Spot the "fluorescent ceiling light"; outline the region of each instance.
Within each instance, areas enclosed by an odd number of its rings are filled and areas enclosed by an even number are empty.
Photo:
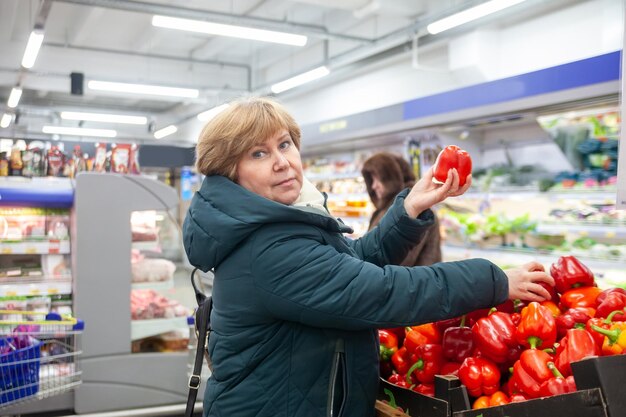
[[[322,66],[307,72],[275,84],[271,86],[271,91],[277,94],[285,91],[295,87],[309,82],[323,77],[329,74],[330,72],[328,68],[324,66]]]
[[[307,37],[302,35],[238,26],[214,23],[203,21],[177,18],[165,16],[155,15],[152,20],[152,25],[158,27],[188,31],[213,35],[217,35],[254,40],[268,42],[278,43],[296,46],[304,46],[307,42]]]
[[[25,68],[32,68],[35,62],[39,52],[41,46],[43,41],[44,35],[43,31],[35,30],[31,32],[22,60],[21,65]]]
[[[92,80],[88,82],[88,88],[93,90],[108,91],[127,93],[166,96],[180,97],[187,98],[197,98],[199,95],[199,90],[195,89],[170,87],[150,85],[123,83]]]
[[[227,103],[220,105],[201,113],[197,115],[198,120],[202,121],[207,122],[212,119],[218,114],[224,110],[230,105]]]
[[[156,139],[160,139],[164,137],[168,136],[174,133],[178,130],[176,126],[174,125],[170,125],[166,127],[161,129],[154,132],[154,136]]]
[[[22,89],[18,87],[14,87],[11,92],[7,102],[7,106],[11,108],[16,108],[19,103],[20,99],[22,95]]]
[[[117,136],[117,132],[115,130],[105,129],[92,129],[71,127],[53,126],[43,126],[42,131],[44,133],[50,134],[69,135],[81,136],[98,137],[102,137],[113,138]]]
[[[96,122],[119,123],[127,124],[146,125],[147,123],[147,117],[139,116],[119,115],[111,114],[89,113],[64,111],[60,115],[62,119],[70,120],[91,121]]]
[[[5,112],[0,120],[0,128],[6,128],[10,125],[12,118],[11,114]]]
[[[491,0],[474,7],[465,10],[432,23],[427,26],[427,31],[431,34],[437,34],[449,29],[456,27],[491,14],[520,3],[526,0]]]

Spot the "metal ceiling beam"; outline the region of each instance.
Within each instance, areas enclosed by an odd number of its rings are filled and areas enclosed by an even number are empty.
[[[143,2],[132,0],[54,0],[54,1],[79,5],[121,10],[140,13],[160,15],[197,20],[203,20],[222,23],[248,26],[262,29],[280,31],[302,34],[325,39],[331,39],[349,41],[366,44],[373,43],[372,39],[362,37],[330,32],[323,26],[309,25],[248,16],[244,16],[204,10],[184,8],[176,6]]]

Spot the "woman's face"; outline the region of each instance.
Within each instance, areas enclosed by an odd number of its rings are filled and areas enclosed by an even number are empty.
[[[291,205],[298,199],[302,186],[302,166],[299,152],[286,129],[282,129],[261,144],[254,147],[243,156],[237,165],[237,183],[248,190],[268,199],[287,205]]]
[[[372,181],[371,188],[374,192],[376,196],[377,200],[381,200],[386,197],[386,190],[384,184],[376,174],[372,174],[371,177],[372,177]]]

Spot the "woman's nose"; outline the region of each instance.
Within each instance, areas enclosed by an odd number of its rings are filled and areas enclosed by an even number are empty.
[[[276,152],[275,160],[275,164],[274,164],[276,169],[283,169],[289,166],[289,164],[288,160],[284,154],[280,152]]]

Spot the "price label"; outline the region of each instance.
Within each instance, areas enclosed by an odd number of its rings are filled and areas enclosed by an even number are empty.
[[[31,289],[30,292],[31,295],[38,295],[40,294],[40,290],[37,288],[33,288],[35,289]]]
[[[608,238],[615,238],[616,236],[616,232],[614,231],[608,231],[605,233],[605,237]]]
[[[582,230],[583,231],[579,231],[579,235],[585,237],[586,235],[587,237],[589,233],[587,232],[589,231]]]
[[[13,252],[12,248],[8,247],[3,247],[1,251],[2,254],[12,254]]]
[[[59,292],[58,288],[48,288],[48,294],[58,294]]]
[[[5,293],[7,297],[12,297],[17,296],[17,292],[13,290],[9,291],[5,291],[7,292]]]
[[[25,254],[36,254],[37,252],[37,248],[33,247],[27,247],[25,250]]]
[[[51,254],[59,254],[60,248],[60,242],[57,240],[50,240],[49,243],[49,249],[48,253]]]

